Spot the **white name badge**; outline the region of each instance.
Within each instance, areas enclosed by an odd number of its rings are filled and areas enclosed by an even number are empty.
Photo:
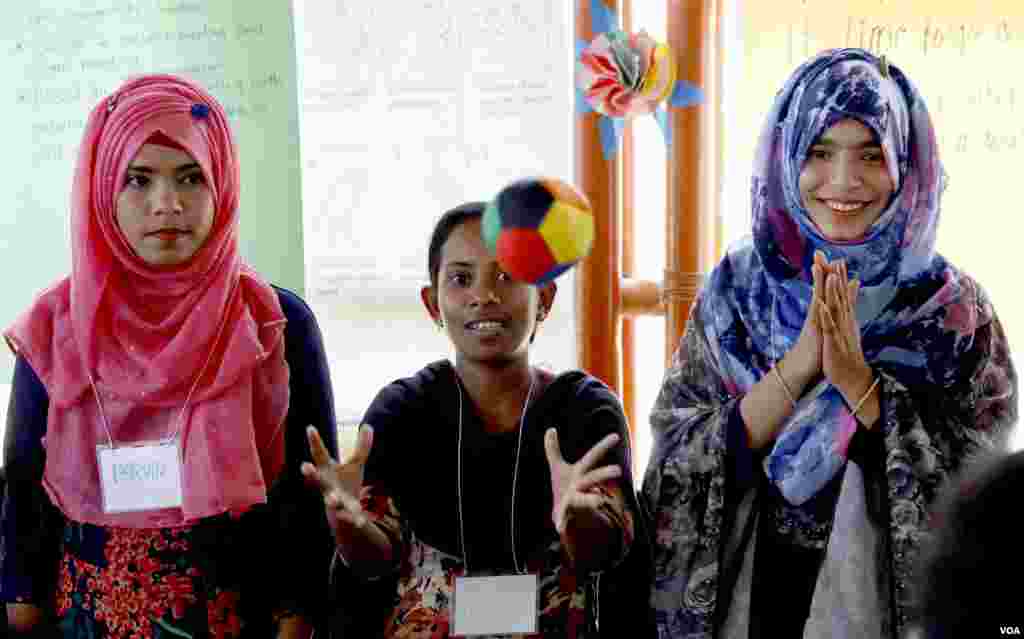
[[[182,505],[181,477],[181,464],[178,444],[162,442],[153,444],[130,445],[113,448],[106,446],[97,446],[98,465],[100,470],[104,512],[108,513],[129,512],[177,508]]]
[[[502,635],[530,634],[538,632],[539,598],[538,575],[525,575],[470,577],[456,577],[453,601],[453,615],[452,636],[468,637]]]

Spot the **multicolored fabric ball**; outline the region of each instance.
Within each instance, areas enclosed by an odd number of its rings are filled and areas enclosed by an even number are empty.
[[[502,269],[515,279],[535,284],[541,284],[553,280],[589,254],[595,234],[594,218],[588,200],[571,185],[553,178],[532,178],[517,181],[506,186],[488,206],[484,214],[482,226],[483,239],[489,251],[496,256]]]

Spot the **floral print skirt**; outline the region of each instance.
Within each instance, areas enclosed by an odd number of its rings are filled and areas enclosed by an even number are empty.
[[[242,631],[238,590],[214,585],[194,552],[195,527],[155,529],[104,528],[68,522],[66,526],[57,587],[58,635],[64,639],[150,639],[188,638],[237,639]]]

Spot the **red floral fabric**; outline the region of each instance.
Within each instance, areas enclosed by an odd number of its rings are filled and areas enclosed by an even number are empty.
[[[159,639],[165,637],[209,637],[213,639],[236,639],[240,637],[243,625],[238,611],[239,591],[211,586],[195,563],[185,560],[191,551],[190,527],[171,529],[146,529],[104,528],[101,548],[79,553],[90,556],[88,560],[76,555],[67,543],[60,563],[57,599],[58,624],[63,638],[116,639]]]

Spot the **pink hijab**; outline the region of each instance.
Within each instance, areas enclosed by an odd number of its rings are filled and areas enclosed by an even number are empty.
[[[235,146],[224,109],[203,89],[176,76],[152,75],[130,80],[92,110],[84,132],[72,189],[72,274],[41,295],[4,335],[14,350],[28,361],[45,386],[50,398],[43,483],[54,503],[72,520],[100,525],[146,528],[180,525],[225,512],[240,512],[266,500],[267,487],[282,471],[284,460],[283,424],[289,402],[288,367],[284,357],[284,316],[275,291],[242,262],[238,247],[239,168]],[[143,144],[155,137],[162,144],[173,142],[196,159],[213,193],[216,219],[203,246],[185,265],[172,269],[155,269],[136,256],[117,225],[114,208],[129,164]],[[183,508],[124,514],[103,513],[95,446],[108,443],[100,404],[116,445],[165,439],[180,426]]]

